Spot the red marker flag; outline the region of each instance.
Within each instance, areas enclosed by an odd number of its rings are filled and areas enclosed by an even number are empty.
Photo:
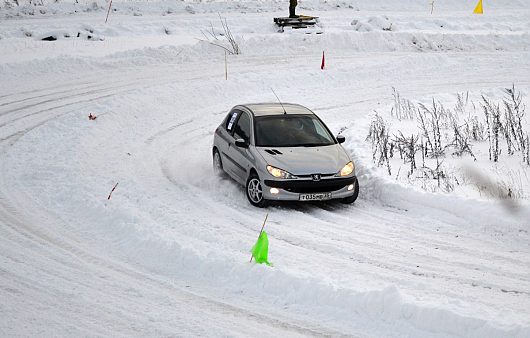
[[[324,52],[323,50],[322,59],[321,66],[321,70],[323,70],[325,66],[325,57]]]

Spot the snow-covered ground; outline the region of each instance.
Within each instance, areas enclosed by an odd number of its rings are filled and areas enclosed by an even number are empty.
[[[530,203],[522,198],[514,209],[499,201],[460,194],[431,193],[395,180],[372,162],[371,145],[365,141],[373,111],[390,115],[393,87],[409,100],[425,102],[464,92],[495,95],[513,84],[527,97],[530,93],[530,12],[525,1],[486,1],[484,16],[471,15],[476,1],[435,1],[433,15],[428,1],[325,1],[300,1],[301,13],[319,15],[324,35],[292,30],[277,34],[271,18],[286,14],[287,1],[193,1],[150,3],[117,1],[106,25],[104,3],[75,5],[63,3],[34,7],[33,15],[18,8],[0,10],[0,329],[1,336],[301,336],[529,337],[530,329]],[[346,147],[356,160],[362,193],[352,207],[336,203],[275,205],[265,210],[250,207],[241,188],[231,181],[215,179],[211,167],[212,133],[233,104],[276,100],[271,88],[286,102],[300,103],[314,110],[334,132],[347,136]],[[204,41],[208,31],[220,32],[219,11],[241,46],[242,55],[228,55],[228,80],[225,75],[223,50]],[[271,267],[249,264],[250,251],[267,212]],[[326,54],[326,69],[319,70],[323,50]],[[46,36],[56,36],[58,41],[41,41]],[[117,182],[111,200],[106,199]]]

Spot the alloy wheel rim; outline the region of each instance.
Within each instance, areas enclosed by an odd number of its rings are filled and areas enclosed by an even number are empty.
[[[247,190],[249,198],[255,203],[259,203],[262,199],[263,198],[263,194],[261,185],[260,181],[256,178],[252,178],[249,183]]]

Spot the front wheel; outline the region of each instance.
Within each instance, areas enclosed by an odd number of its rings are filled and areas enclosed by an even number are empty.
[[[263,192],[263,187],[259,178],[254,172],[248,177],[246,184],[246,194],[249,201],[253,206],[262,208],[267,206],[268,202],[264,199]]]
[[[358,180],[356,177],[354,183],[354,191],[353,195],[342,199],[341,202],[345,204],[350,204],[355,202],[358,196],[360,188],[359,187]]]

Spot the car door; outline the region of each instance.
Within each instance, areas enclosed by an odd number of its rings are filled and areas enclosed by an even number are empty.
[[[232,139],[227,152],[231,160],[233,166],[232,168],[237,180],[244,185],[248,176],[248,171],[251,166],[252,157],[247,147],[239,147],[234,144],[237,139],[243,139],[247,145],[250,145],[252,141],[252,120],[250,114],[247,112],[241,111],[237,119],[237,121],[233,129]]]
[[[234,161],[232,157],[229,154],[229,149],[234,145],[234,141],[233,134],[236,123],[242,111],[237,109],[232,109],[225,120],[225,123],[220,134],[221,139],[218,145],[219,146],[221,158],[223,165],[224,170],[231,176],[235,179],[237,178]]]

